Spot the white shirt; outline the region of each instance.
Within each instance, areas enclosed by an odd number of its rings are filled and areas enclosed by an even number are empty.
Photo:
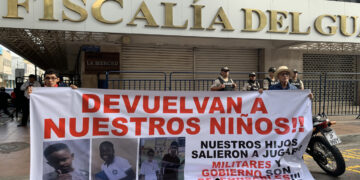
[[[140,174],[145,176],[145,180],[157,180],[156,171],[160,171],[158,164],[159,163],[155,160],[152,160],[152,162],[150,162],[148,160],[144,161],[141,165]]]
[[[109,165],[102,164],[101,168],[105,173],[107,176],[109,180],[118,180],[123,178],[127,176],[125,172],[131,168],[131,166],[129,162],[125,159],[118,156],[117,155],[114,159],[113,163]]]
[[[30,97],[27,91],[27,87],[30,85],[30,81],[28,81],[23,84],[22,85],[20,88],[23,92],[24,90],[24,95],[28,100]],[[35,81],[32,83],[33,88],[34,87],[41,87],[41,84],[39,82]]]

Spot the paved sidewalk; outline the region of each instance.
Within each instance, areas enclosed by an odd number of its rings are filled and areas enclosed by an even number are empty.
[[[11,121],[0,126],[0,180],[22,180],[29,179],[30,155],[30,127],[17,127],[17,122]],[[355,141],[359,141],[360,133],[360,120],[356,120],[354,116],[332,116],[328,119],[337,121],[337,124],[332,127],[341,138],[344,144],[351,143]]]
[[[336,121],[338,123],[332,127],[336,132],[338,135],[344,136],[342,135],[360,134],[360,119],[356,119],[355,120],[356,116],[331,116],[327,117],[332,121]]]
[[[18,122],[10,121],[0,127],[0,180],[22,180],[29,179],[30,163],[30,127],[17,127]]]

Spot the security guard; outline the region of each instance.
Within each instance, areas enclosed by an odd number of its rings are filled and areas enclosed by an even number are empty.
[[[221,70],[220,76],[215,80],[213,85],[211,87],[211,91],[234,91],[234,90],[237,86],[229,76],[229,71],[230,71],[228,67],[222,67]]]
[[[256,80],[256,76],[255,72],[251,72],[253,73],[249,73],[249,79],[244,85],[243,90],[246,91],[258,91],[260,88],[260,83]]]
[[[269,72],[269,76],[265,78],[263,82],[263,86],[264,90],[268,90],[270,87],[271,86],[278,84],[279,81],[275,79],[274,73],[276,72],[276,68],[274,67],[270,67],[268,71]]]
[[[298,73],[297,69],[294,69],[293,72],[294,73],[292,79],[289,80],[290,84],[291,84],[295,86],[299,89],[304,90],[304,85],[302,80],[298,79]]]

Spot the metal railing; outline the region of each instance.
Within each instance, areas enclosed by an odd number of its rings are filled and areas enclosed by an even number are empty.
[[[359,97],[360,73],[340,73],[331,72],[325,73],[324,84],[324,88],[323,95],[324,93],[323,104],[323,111],[329,115],[349,115],[360,114],[360,102]]]
[[[129,71],[107,71],[109,72],[105,72],[105,79],[101,79],[100,74],[98,74],[98,80],[99,84],[98,87],[101,88],[108,89],[108,88],[112,89],[135,90],[155,90],[162,91],[162,90],[166,91],[167,89],[167,77],[166,73],[162,72],[149,72]],[[152,78],[148,78],[150,74]],[[154,76],[156,77],[154,80]]]
[[[299,73],[304,84],[305,89],[310,89],[314,95],[312,110],[314,114],[322,113],[324,112],[328,115],[356,115],[360,114],[360,97],[359,93],[360,89],[360,73],[321,73],[316,72],[312,73]],[[148,72],[126,71],[112,71],[104,73],[105,77],[103,79],[99,78],[99,87],[102,88],[117,89],[132,90],[183,91],[209,91],[211,86],[216,78],[220,74],[216,72],[170,72],[168,76],[165,72]],[[231,72],[231,77],[237,85],[236,90],[242,90],[244,85],[248,80],[248,72]],[[264,78],[267,73],[262,72],[258,72],[256,77],[262,77],[257,79],[262,87]]]
[[[214,80],[220,74],[217,72],[171,72],[169,77],[170,79],[170,83],[169,90],[172,91],[210,91],[211,86],[214,82]],[[242,90],[244,85],[248,80],[248,76],[249,72],[231,72],[231,78],[237,86],[235,90]],[[263,79],[257,79],[257,81],[260,83],[261,87],[263,83]],[[257,72],[258,75],[265,74],[264,72]]]

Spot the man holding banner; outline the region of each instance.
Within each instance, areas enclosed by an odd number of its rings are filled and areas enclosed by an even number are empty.
[[[279,81],[280,82],[272,86],[270,86],[269,90],[298,90],[298,88],[290,83],[290,77],[292,77],[294,76],[294,72],[290,70],[287,66],[280,66],[275,73],[274,76],[278,78]],[[313,98],[313,94],[311,93],[309,93],[308,97],[312,100]],[[261,94],[262,92],[261,90],[261,92],[259,91]]]

